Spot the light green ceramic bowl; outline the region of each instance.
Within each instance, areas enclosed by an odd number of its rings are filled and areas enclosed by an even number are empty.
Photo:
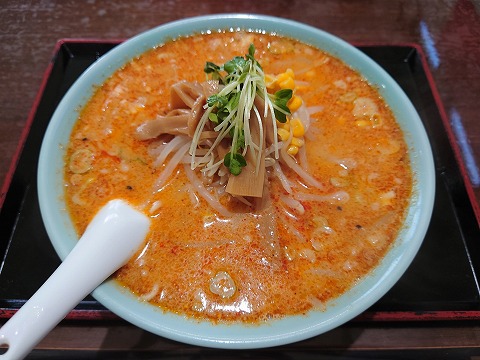
[[[413,198],[403,227],[394,245],[376,269],[353,288],[329,304],[326,311],[312,311],[304,316],[291,316],[256,326],[239,324],[229,325],[214,325],[209,322],[198,322],[175,314],[165,313],[153,306],[137,300],[134,296],[111,280],[104,283],[94,291],[93,296],[106,307],[116,314],[139,327],[164,337],[187,343],[211,347],[244,349],[276,346],[294,342],[318,335],[341,325],[363,312],[383,296],[403,274],[417,253],[428,227],[433,206],[435,187],[434,167],[430,145],[420,118],[410,101],[394,80],[378,65],[357,49],[336,37],[310,26],[284,19],[256,15],[234,14],[224,14],[191,18],[166,24],[143,33],[121,44],[102,57],[86,70],[67,93],[54,113],[43,141],[38,168],[38,187],[41,212],[50,239],[59,256],[63,259],[75,245],[77,237],[65,208],[63,189],[64,152],[73,126],[79,115],[78,111],[92,95],[94,85],[100,84],[117,69],[133,58],[149,49],[170,39],[204,31],[222,29],[238,29],[273,32],[300,40],[324,50],[341,59],[378,87],[382,95],[393,111],[404,132],[410,150],[414,179]]]

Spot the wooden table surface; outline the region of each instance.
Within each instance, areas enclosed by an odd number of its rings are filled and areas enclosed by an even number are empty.
[[[370,1],[338,0],[316,1],[310,0],[254,1],[174,0],[156,1],[150,0],[132,1],[128,0],[102,1],[0,0],[0,183],[6,178],[23,130],[41,83],[44,72],[51,60],[55,43],[63,38],[106,39],[125,39],[151,28],[170,21],[192,16],[234,12],[264,14],[293,19],[322,29],[353,43],[415,43],[421,45],[427,57],[446,117],[453,124],[454,134],[471,193],[480,204],[480,132],[478,107],[480,102],[480,0],[416,0],[374,0]],[[412,324],[391,327],[386,324],[364,327],[357,323],[346,326],[307,342],[305,347],[294,345],[288,347],[290,355],[296,351],[307,359],[312,349],[363,351],[375,348],[384,349],[452,349],[478,349],[480,345],[480,327],[468,322],[459,324],[435,324],[431,326]],[[80,324],[64,323],[39,345],[39,349],[54,349],[121,350],[132,355],[135,351],[155,351],[176,358],[204,357],[202,350],[187,347],[153,336],[124,323],[106,324]],[[262,357],[268,357],[269,352],[262,352]]]

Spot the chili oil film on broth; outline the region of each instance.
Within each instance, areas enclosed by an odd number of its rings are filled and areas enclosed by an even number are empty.
[[[270,319],[326,308],[327,303],[347,291],[378,264],[398,234],[411,196],[412,180],[408,150],[401,131],[390,110],[373,87],[356,72],[331,55],[294,40],[273,35],[237,31],[195,35],[174,40],[152,49],[115,72],[94,94],[82,111],[72,133],[65,161],[65,184],[68,207],[78,233],[82,233],[95,213],[110,199],[122,197],[152,217],[152,226],[144,246],[114,277],[143,301],[153,303],[163,310],[210,321],[259,323]]]

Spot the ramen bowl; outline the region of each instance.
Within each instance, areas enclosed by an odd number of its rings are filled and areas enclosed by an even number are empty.
[[[93,292],[93,297],[115,314],[141,328],[160,336],[190,344],[211,347],[237,349],[258,348],[276,346],[303,340],[323,333],[341,325],[362,313],[382,297],[397,281],[409,266],[418,251],[428,227],[433,206],[435,188],[433,159],[429,142],[420,118],[408,98],[394,80],[378,65],[354,47],[336,37],[318,29],[293,21],[266,16],[237,14],[224,14],[191,18],[166,24],[143,33],[119,45],[98,60],[80,76],[61,101],[50,122],[41,149],[38,172],[38,185],[40,209],[48,235],[59,257],[63,260],[75,245],[78,238],[66,208],[63,173],[65,153],[72,129],[79,116],[79,112],[92,95],[96,86],[100,85],[115,71],[129,61],[153,47],[171,39],[196,33],[215,31],[219,29],[274,33],[299,40],[329,53],[359,72],[376,87],[391,109],[404,133],[409,152],[413,178],[413,192],[404,223],[394,243],[376,268],[344,294],[328,303],[325,310],[313,310],[304,315],[289,316],[255,325],[238,323],[226,324],[190,319],[180,315],[163,311],[157,307],[139,299],[112,279],[106,281]]]

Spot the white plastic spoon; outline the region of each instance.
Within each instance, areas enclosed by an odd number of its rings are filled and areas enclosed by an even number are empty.
[[[22,359],[82,300],[107,278],[130,259],[142,243],[149,229],[150,223],[149,218],[121,200],[112,200],[100,210],[89,225],[77,244],[57,269],[35,294],[0,329],[0,345],[7,345],[7,350],[0,356],[0,360],[17,360]]]

